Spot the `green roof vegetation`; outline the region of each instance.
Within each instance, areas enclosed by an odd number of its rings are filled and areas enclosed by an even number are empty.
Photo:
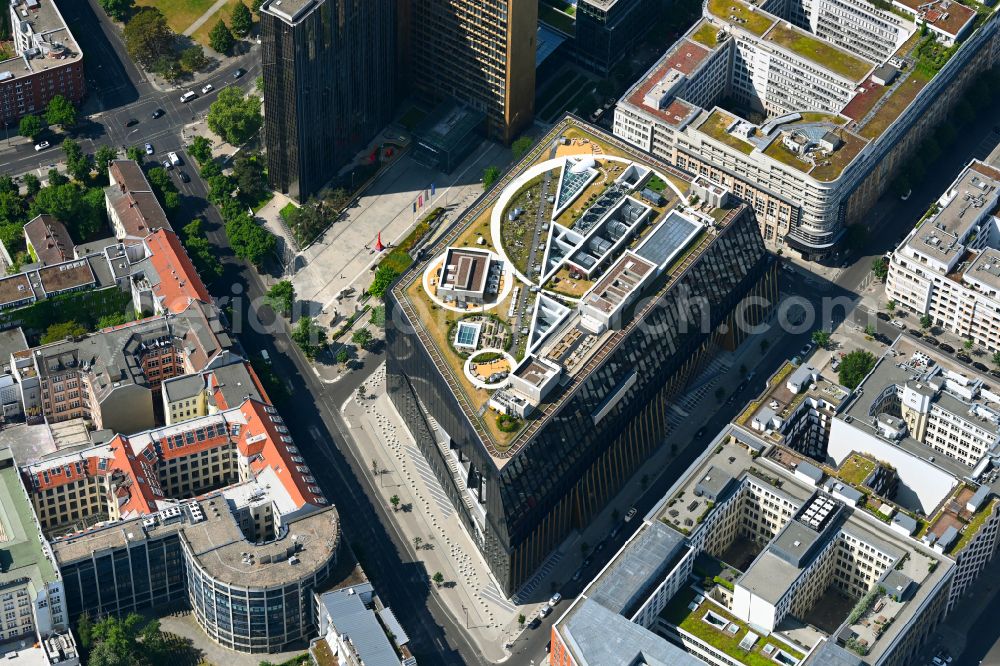
[[[720,28],[707,22],[702,22],[701,26],[690,36],[691,39],[701,44],[710,48],[715,48],[719,42],[717,36]]]
[[[755,149],[753,145],[727,132],[726,128],[733,122],[733,118],[719,111],[713,111],[706,120],[699,128],[699,130],[711,137],[721,142],[746,154],[750,154]]]
[[[748,666],[775,666],[776,661],[763,653],[763,648],[769,644],[779,648],[800,662],[804,657],[803,653],[767,636],[760,636],[749,651],[743,649],[738,645],[748,632],[748,627],[720,606],[704,601],[693,611],[688,608],[695,596],[695,591],[691,588],[685,588],[674,597],[664,611],[663,616],[670,622],[686,632]],[[738,626],[739,630],[734,634],[716,627],[702,620],[710,609],[714,614]]]
[[[808,173],[812,167],[812,163],[802,159],[789,150],[783,143],[780,138],[776,138],[767,147],[763,152],[770,157],[799,170]]]
[[[827,182],[834,180],[840,176],[844,169],[861,151],[867,145],[867,141],[853,134],[843,131],[837,131],[836,133],[844,143],[828,157],[824,158],[815,166],[810,175],[817,180]]]
[[[875,468],[875,462],[857,453],[852,453],[844,462],[837,472],[837,476],[843,481],[853,486],[860,486],[869,475]]]
[[[987,518],[991,516],[996,505],[999,500],[994,499],[981,507],[976,513],[962,531],[951,552],[957,554],[970,542],[983,525]]]
[[[768,40],[818,64],[853,81],[861,81],[868,72],[873,68],[873,64],[859,58],[846,51],[835,46],[804,31],[787,27],[782,24],[777,24],[767,35]]]
[[[837,114],[822,112],[805,111],[800,113],[802,117],[800,122],[807,123],[828,122],[833,124],[842,125],[846,123],[847,119],[844,117]]]
[[[882,106],[860,131],[861,136],[870,139],[877,138],[895,121],[931,79],[932,75],[917,68],[905,75],[907,79],[893,90]]]
[[[715,16],[730,23],[738,26],[758,36],[762,36],[776,21],[773,17],[758,10],[739,0],[708,0],[708,9]]]

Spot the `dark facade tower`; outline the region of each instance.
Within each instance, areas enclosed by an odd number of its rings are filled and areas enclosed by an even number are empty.
[[[361,150],[390,120],[394,110],[396,81],[397,0],[265,0],[260,10],[265,114],[264,131],[271,187],[301,202],[315,193]]]
[[[532,121],[534,109],[535,77],[535,56],[537,37],[537,0],[409,0],[409,84],[417,96],[433,102],[449,97],[487,115],[487,133],[493,139],[509,143]]]
[[[777,266],[765,249],[752,208],[743,205],[729,217],[709,246],[641,316],[643,322],[615,341],[610,352],[514,454],[500,461],[487,450],[431,356],[400,303],[400,286],[390,293],[387,302],[387,392],[478,545],[505,593],[512,595],[574,530],[585,527],[604,509],[647,458],[667,442],[669,406],[699,374],[720,348],[735,348],[749,335],[736,322],[758,323],[766,319],[777,296]],[[479,504],[467,501],[469,494],[456,486],[448,457],[460,460],[468,487],[476,487]],[[590,415],[610,398],[616,405],[595,427]],[[710,326],[697,325],[707,315]]]

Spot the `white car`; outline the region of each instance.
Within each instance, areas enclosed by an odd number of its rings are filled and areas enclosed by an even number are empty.
[[[145,153],[148,155],[153,155],[154,153],[154,149],[151,143],[145,143]]]
[[[906,328],[904,324],[899,320],[898,319],[894,319],[891,321],[891,325],[901,330],[903,330]]]
[[[212,84],[205,84],[207,85],[203,86],[201,90],[202,94],[207,94],[213,90],[214,88]]]
[[[35,144],[34,149],[36,152],[49,148],[51,144],[47,141],[42,141],[37,144]]]
[[[182,103],[186,103],[196,98],[197,94],[193,91],[188,91],[181,96],[180,100]]]
[[[181,166],[182,162],[178,155],[174,152],[169,152],[167,156],[171,164],[175,166]]]
[[[539,616],[540,618],[544,618],[550,614],[551,610],[552,610],[550,606],[546,605],[541,608],[539,612]]]
[[[635,516],[637,512],[637,508],[633,507],[625,514],[624,520],[626,523],[632,520]]]
[[[557,592],[557,593],[553,594],[548,603],[550,607],[554,607],[559,604],[562,598],[561,594]]]

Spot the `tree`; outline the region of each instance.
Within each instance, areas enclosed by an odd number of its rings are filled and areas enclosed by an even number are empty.
[[[871,265],[872,271],[877,279],[884,282],[888,272],[888,264],[884,257],[880,257],[873,260]]]
[[[223,20],[219,19],[209,34],[209,43],[212,49],[221,54],[229,54],[235,43],[235,39],[232,33]]]
[[[213,161],[207,161],[201,168],[199,172],[202,179],[207,181],[214,176],[223,174],[220,166]]]
[[[889,300],[886,304],[886,309],[890,314],[894,313],[895,310],[897,305],[895,301],[896,300]]]
[[[973,349],[974,345],[974,341],[971,339],[968,339],[964,340],[963,345],[964,349],[968,351]]]
[[[100,177],[107,178],[108,170],[111,161],[117,159],[117,151],[107,146],[100,146],[94,154],[94,165],[97,172]]]
[[[132,146],[126,149],[126,155],[127,159],[137,162],[141,164],[143,160],[144,156],[143,152],[138,146]]]
[[[294,287],[291,281],[287,280],[282,280],[273,285],[269,290],[266,297],[268,304],[279,314],[286,317],[290,316],[294,302]]]
[[[992,360],[993,364],[999,369],[1000,369],[1000,351],[993,353]]]
[[[174,42],[175,35],[169,27],[163,14],[158,9],[150,7],[144,7],[134,14],[125,26],[123,32],[123,36],[128,53],[132,59],[148,69],[161,58],[173,56]]]
[[[245,37],[250,34],[252,27],[252,16],[248,7],[241,1],[234,6],[231,15],[231,20],[232,32],[239,37]]]
[[[264,80],[263,76],[258,76],[255,82],[255,88],[257,92],[264,93]]]
[[[182,236],[183,242],[199,273],[207,282],[222,275],[222,266],[212,251],[211,246],[204,233],[201,220],[196,218],[182,228]]]
[[[92,626],[91,635],[93,646],[87,662],[89,666],[122,666],[136,664],[144,665],[169,663],[171,658],[176,659],[176,654],[172,653],[172,647],[164,638],[157,620],[147,620],[135,613],[131,613],[123,619],[113,615],[106,617]]]
[[[349,361],[350,357],[349,352],[345,348],[341,347],[336,354],[335,360],[340,364],[345,365]]]
[[[377,298],[383,298],[385,294],[394,281],[399,277],[399,273],[391,267],[387,266],[380,266],[376,271],[371,285],[368,290],[371,295]]]
[[[842,357],[838,370],[838,376],[840,384],[852,390],[856,388],[864,378],[874,367],[876,362],[876,357],[871,353],[862,349],[857,349]]]
[[[394,512],[398,511],[399,503],[400,505],[400,499],[397,494],[390,497],[389,501],[393,508]]]
[[[65,184],[69,182],[68,178],[60,172],[54,167],[48,170],[46,177],[48,186],[57,186]]]
[[[444,581],[445,580],[443,574],[439,571],[434,573],[432,579],[436,586],[436,587],[440,588]]]
[[[91,636],[93,625],[89,612],[84,612],[79,618],[77,624],[77,633],[80,639],[80,645],[85,650],[89,650],[92,644],[92,636]]]
[[[205,55],[203,47],[199,45],[194,45],[181,51],[178,62],[183,69],[189,72],[195,72],[200,71],[208,66],[209,60]]]
[[[819,347],[825,349],[829,347],[831,340],[831,332],[820,329],[812,332],[812,341]]]
[[[876,327],[872,324],[868,324],[864,329],[865,335],[871,338],[875,337],[877,333]]]
[[[205,137],[196,134],[188,148],[188,152],[191,156],[199,165],[203,165],[212,159],[212,150],[211,152],[212,141]]]
[[[243,145],[258,132],[262,124],[261,101],[259,97],[244,94],[241,89],[235,86],[228,86],[220,91],[211,106],[207,118],[207,122],[210,129],[231,144],[236,145]]]
[[[55,323],[49,326],[41,339],[41,344],[46,344],[63,340],[69,337],[77,337],[87,334],[87,329],[82,326],[75,321],[70,321]]]
[[[46,108],[45,115],[45,119],[48,125],[56,125],[65,130],[75,125],[77,121],[77,111],[71,102],[61,95],[55,95],[49,102]]]
[[[108,16],[117,21],[124,21],[133,8],[134,0],[99,0],[100,5],[108,15]]]
[[[151,184],[158,199],[169,215],[176,211],[180,204],[179,195],[176,186],[167,171],[162,167],[154,167],[147,172],[147,177]]]
[[[534,142],[534,138],[526,135],[520,137],[512,143],[511,150],[515,161],[520,160],[530,149]]]
[[[249,205],[257,204],[268,190],[268,184],[266,175],[264,158],[260,154],[241,152],[233,162],[233,175],[245,203]]]
[[[74,179],[82,183],[86,183],[89,178],[91,170],[91,166],[88,158],[83,154],[82,150],[77,142],[68,138],[62,142],[62,148],[66,156],[67,170]]]
[[[169,82],[173,83],[179,80],[184,74],[184,70],[175,54],[171,53],[157,58],[148,68],[152,73],[160,75]]]
[[[491,165],[484,170],[483,177],[483,185],[484,191],[489,190],[492,186],[500,177],[500,171],[498,167]]]
[[[519,614],[517,618],[518,623],[519,627],[523,628],[525,624],[526,620],[526,618],[524,614]]]
[[[420,550],[423,539],[419,536],[415,536],[412,540],[414,545],[414,549],[416,550]]]
[[[931,316],[927,314],[923,314],[919,319],[919,323],[922,329],[925,330],[929,329],[933,324],[933,320]]]
[[[27,195],[31,197],[38,193],[41,188],[41,183],[39,178],[34,173],[27,173],[22,177],[27,189]]]
[[[39,134],[44,130],[41,119],[37,116],[30,114],[21,118],[19,125],[19,134],[34,141]]]
[[[226,222],[225,229],[230,245],[238,258],[245,260],[255,266],[260,266],[265,258],[273,252],[276,241],[275,237],[265,229],[254,222],[249,215],[244,213],[233,217]]]
[[[352,335],[352,342],[362,348],[367,348],[372,341],[373,337],[372,333],[367,329],[362,328],[355,331]]]
[[[306,355],[310,359],[314,358],[327,344],[327,338],[326,331],[314,321],[311,317],[303,316],[299,320],[292,333],[292,339]]]

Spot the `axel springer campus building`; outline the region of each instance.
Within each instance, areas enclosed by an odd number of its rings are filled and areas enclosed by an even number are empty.
[[[948,0],[873,2],[862,0],[767,0],[757,3],[740,0],[705,0],[703,16],[621,99],[615,111],[614,134],[678,167],[721,184],[752,204],[767,245],[795,250],[807,259],[820,259],[836,251],[847,226],[861,221],[920,143],[944,120],[969,83],[1000,60],[996,5]]]
[[[705,370],[717,350],[735,348],[745,337],[736,317],[755,324],[770,314],[759,302],[776,301],[776,265],[763,246],[753,209],[710,181],[686,175],[583,123],[567,118],[541,139],[534,150],[460,219],[437,245],[420,251],[422,257],[389,294],[387,386],[392,399],[504,591],[513,595],[573,531],[588,524],[668,435],[668,404]]]

